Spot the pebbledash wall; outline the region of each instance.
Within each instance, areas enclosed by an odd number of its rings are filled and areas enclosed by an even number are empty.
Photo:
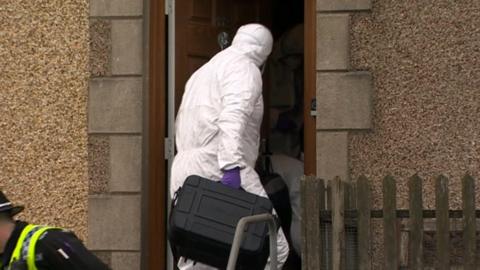
[[[424,204],[428,208],[434,208],[434,192],[433,179],[442,173],[450,178],[450,208],[461,208],[461,178],[467,171],[478,179],[480,162],[480,42],[480,1],[439,1],[354,0],[339,1],[317,0],[317,91],[318,107],[317,130],[318,176],[329,180],[338,175],[349,181],[354,181],[363,174],[373,181],[374,208],[382,208],[381,179],[389,173],[398,179],[398,207],[407,208],[407,179],[417,173],[426,180]],[[374,269],[382,269],[383,254],[382,249],[381,224],[374,223],[373,230],[377,231],[374,247]],[[477,194],[480,190],[480,184],[477,180]],[[477,206],[480,205],[480,196],[477,195]]]
[[[428,181],[426,189],[427,193],[433,193],[432,179],[442,173],[451,178],[450,190],[452,207],[461,207],[461,179],[467,171],[479,178],[480,163],[480,1],[475,1],[390,1],[374,1],[372,13],[358,14],[352,17],[351,40],[351,65],[353,69],[369,70],[374,77],[373,112],[373,128],[371,132],[352,133],[349,140],[351,175],[355,178],[361,173],[379,181],[382,175],[390,174],[404,180],[416,173]],[[401,181],[398,187],[400,207],[407,207],[406,194],[408,188],[405,181]],[[426,196],[426,207],[434,207],[434,199],[430,196]]]
[[[36,223],[66,227],[75,231],[78,236],[86,241],[88,247],[94,251],[115,270],[129,269],[140,269],[142,137],[144,39],[143,0],[51,0],[21,1],[7,0],[0,3],[0,188],[15,202],[25,204],[27,208],[20,218]]]
[[[0,190],[4,191],[13,202],[26,204],[26,211],[19,218],[41,224],[51,224],[72,229],[84,240],[87,236],[87,211],[88,193],[87,170],[87,123],[88,63],[88,2],[84,0],[65,0],[31,1],[3,0],[0,3]]]

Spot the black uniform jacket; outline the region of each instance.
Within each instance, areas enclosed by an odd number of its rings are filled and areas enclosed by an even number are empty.
[[[81,241],[71,232],[58,229],[53,229],[45,232],[40,238],[37,243],[35,252],[36,258],[36,265],[39,270],[109,270],[109,268],[87,249]],[[7,269],[9,262],[18,240],[22,231],[28,224],[17,220],[15,228],[6,246],[3,254],[0,254],[1,264],[3,269]],[[27,270],[26,265],[23,267],[16,267],[16,269],[22,269]]]

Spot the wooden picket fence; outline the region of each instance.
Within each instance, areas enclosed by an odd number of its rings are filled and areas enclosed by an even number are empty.
[[[455,268],[468,270],[479,269],[476,265],[477,247],[477,238],[476,219],[480,217],[480,210],[475,210],[475,180],[467,174],[462,180],[462,188],[463,210],[449,210],[449,200],[448,179],[442,175],[435,180],[435,190],[436,210],[424,210],[423,205],[422,179],[416,175],[409,179],[409,209],[396,209],[396,180],[392,177],[388,176],[383,179],[383,210],[372,210],[370,182],[366,177],[360,177],[355,183],[349,184],[338,178],[331,181],[327,181],[307,176],[302,179],[302,269],[309,270],[329,269],[338,270],[351,269],[368,270],[373,269],[372,262],[372,233],[380,235],[383,239],[383,248],[384,260],[381,269],[428,269],[424,263],[424,219],[435,219],[434,229],[435,233],[435,269],[454,269],[450,264],[450,219],[462,219],[460,229],[463,233],[463,266]],[[346,257],[346,228],[355,228],[355,238],[356,257],[354,265],[347,263],[351,256]],[[407,256],[401,249],[400,242],[405,242],[400,231],[401,220],[408,229]],[[372,219],[383,220],[383,232],[378,232],[372,230]],[[328,240],[322,228],[325,223],[330,224],[329,245],[324,244]],[[328,254],[323,250],[328,246],[329,250]]]

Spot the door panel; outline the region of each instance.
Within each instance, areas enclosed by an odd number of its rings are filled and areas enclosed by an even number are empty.
[[[212,13],[213,11],[213,0],[193,0],[192,3],[191,21],[197,21],[207,23],[209,23],[213,15]]]
[[[202,56],[209,58],[209,56],[214,54],[219,51],[217,42],[217,38],[218,30],[202,23],[203,24],[193,24],[187,26],[187,30],[188,42],[186,47],[187,51],[186,50],[187,55],[191,55]]]
[[[189,73],[193,73],[195,71],[208,61],[209,59],[205,57],[197,56],[192,56],[192,55],[188,57],[188,71]]]
[[[176,90],[175,97],[176,109],[178,110],[185,84],[191,74],[199,67],[218,51],[217,47],[216,36],[218,32],[215,20],[216,8],[216,0],[183,0],[176,2],[176,65],[175,85]]]

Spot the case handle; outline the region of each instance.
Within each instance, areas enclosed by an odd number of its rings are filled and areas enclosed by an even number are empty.
[[[271,214],[266,213],[262,214],[244,217],[240,219],[237,225],[235,234],[226,270],[235,270],[235,266],[237,261],[240,247],[243,240],[243,236],[246,226],[251,223],[264,222],[268,222],[269,231],[270,253],[270,269],[275,270],[277,269],[277,248],[276,244],[277,240],[277,235],[276,222],[275,217]]]

